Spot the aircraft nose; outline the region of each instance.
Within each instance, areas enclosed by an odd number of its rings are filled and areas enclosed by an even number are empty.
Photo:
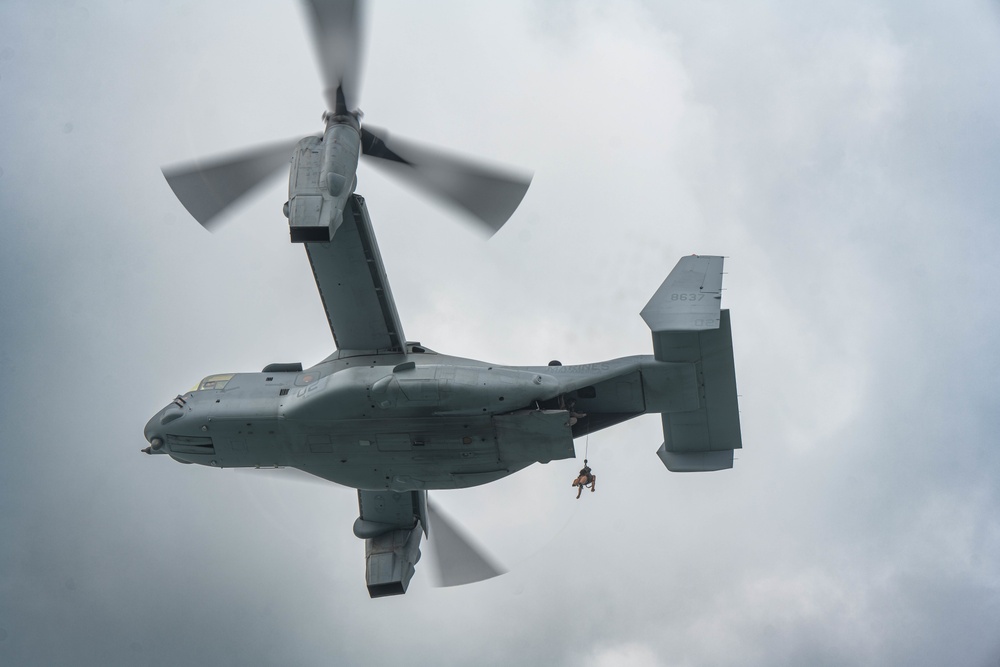
[[[160,429],[160,419],[163,412],[170,408],[165,408],[150,419],[147,423],[144,429],[144,436],[150,446],[140,450],[146,454],[161,453],[163,445],[163,437]]]
[[[141,450],[148,454],[161,453],[164,441],[163,432],[164,426],[184,416],[184,408],[185,402],[182,396],[178,396],[173,402],[154,415],[147,423],[144,429],[144,436],[150,446]]]

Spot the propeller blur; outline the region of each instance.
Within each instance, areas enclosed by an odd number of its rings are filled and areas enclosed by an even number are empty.
[[[213,229],[219,216],[263,181],[292,162],[297,145],[302,145],[313,159],[304,154],[290,173],[289,202],[293,207],[296,197],[323,197],[323,220],[310,227],[326,227],[330,239],[342,219],[347,197],[355,190],[358,157],[363,154],[402,181],[461,210],[493,234],[507,221],[522,200],[532,179],[530,173],[495,167],[479,161],[420,146],[399,138],[390,140],[387,131],[361,126],[361,114],[357,109],[360,80],[362,32],[362,3],[356,0],[310,0],[305,3],[323,83],[327,106],[324,135],[259,146],[165,168],[162,172],[182,204],[206,229]],[[305,235],[311,240],[320,233],[314,229]],[[307,182],[314,187],[307,194],[301,187]],[[312,201],[303,205],[314,208],[318,202]],[[293,241],[303,241],[293,233]]]

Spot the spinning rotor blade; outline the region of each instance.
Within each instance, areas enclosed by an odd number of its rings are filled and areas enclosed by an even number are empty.
[[[177,197],[194,218],[208,230],[217,224],[216,216],[266,178],[291,161],[293,150],[300,139],[295,139],[256,148],[243,152],[163,168],[163,174]]]
[[[425,528],[432,547],[430,561],[434,584],[439,587],[450,587],[474,583],[504,574],[508,571],[501,566],[452,519],[448,517],[434,504],[428,501],[426,507],[428,524]],[[294,468],[233,468],[243,478],[254,477],[258,480],[282,480],[299,483],[318,483],[328,487],[343,489],[340,485]]]
[[[451,520],[447,518],[436,506],[428,502],[427,507],[429,521],[428,536],[434,545],[436,577],[439,586],[446,587],[468,584],[502,575],[507,571],[501,567],[480,547]]]
[[[471,215],[488,230],[489,236],[495,234],[511,216],[523,198],[531,182],[531,175],[489,166],[396,138],[390,140],[387,131],[366,126],[362,128],[362,151],[365,156],[380,159],[373,163],[446,202],[457,206]]]
[[[340,115],[356,110],[360,85],[362,3],[357,0],[307,0],[306,6],[317,55],[325,86],[324,94],[329,110]]]

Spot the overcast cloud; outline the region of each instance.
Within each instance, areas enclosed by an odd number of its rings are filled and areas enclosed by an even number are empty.
[[[208,235],[180,207],[158,171],[162,165],[319,130],[324,103],[301,11],[297,3],[8,2],[0,4],[0,457],[0,664],[327,664],[750,665],[1000,665],[1000,431],[998,330],[1000,215],[1000,16],[996,3],[868,2],[372,2],[362,101],[367,120],[406,136],[536,171],[523,207],[489,244],[459,225],[458,217],[365,167],[359,173],[407,336],[442,352],[511,364],[577,363],[650,352],[649,334],[638,313],[681,254],[727,254],[724,307],[731,308],[745,447],[731,472],[671,475],[653,454],[662,440],[659,419],[651,415],[576,442],[602,480],[598,492],[573,501],[574,460],[539,465],[488,487],[435,494],[441,505],[475,532],[512,570],[504,577],[457,589],[435,589],[421,566],[405,597],[370,601],[364,586],[363,543],[351,534],[357,495],[332,485],[302,485],[143,457],[142,427],[150,415],[209,372],[256,371],[272,361],[318,362],[334,348],[304,252],[287,242],[281,178],[237,209],[221,232]]]

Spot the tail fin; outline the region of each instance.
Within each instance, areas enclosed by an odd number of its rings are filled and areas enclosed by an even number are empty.
[[[657,361],[675,364],[692,364],[697,381],[698,408],[684,411],[664,411],[662,417],[665,441],[657,453],[667,468],[673,472],[707,471],[732,468],[734,450],[742,447],[729,310],[720,309],[723,257],[690,256],[682,258],[640,314],[652,331],[654,356]]]

